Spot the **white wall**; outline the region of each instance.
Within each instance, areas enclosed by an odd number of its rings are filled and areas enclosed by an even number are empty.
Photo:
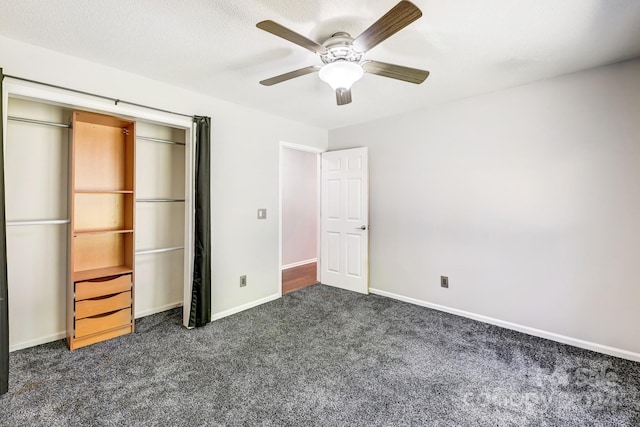
[[[329,133],[330,149],[368,145],[370,156],[371,191],[370,232],[371,288],[424,302],[431,303],[635,353],[640,357],[640,185],[640,59],[467,99],[432,109],[333,131]],[[439,287],[439,276],[449,275],[450,289]]]
[[[322,148],[327,146],[327,131],[240,106],[108,67],[9,39],[0,37],[0,64],[6,74],[23,77],[189,114],[207,115],[212,117],[212,269],[212,309],[215,318],[266,299],[277,297],[280,291],[280,272],[278,248],[279,186],[279,141],[284,141]],[[256,220],[257,208],[267,208],[269,213],[267,220]],[[239,288],[239,276],[248,275],[248,286]]]
[[[283,147],[282,156],[282,262],[283,266],[317,258],[317,221],[319,209],[318,202],[317,154]]]

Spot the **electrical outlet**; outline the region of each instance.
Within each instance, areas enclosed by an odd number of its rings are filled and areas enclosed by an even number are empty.
[[[240,287],[245,287],[247,284],[247,276],[245,275],[241,276],[240,277]]]
[[[441,276],[441,287],[446,288],[450,287],[449,286],[449,281],[447,276]]]

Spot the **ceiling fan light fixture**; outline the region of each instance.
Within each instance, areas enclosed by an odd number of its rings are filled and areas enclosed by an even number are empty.
[[[320,69],[319,74],[320,79],[330,85],[333,90],[342,89],[350,89],[352,85],[362,77],[364,73],[363,68],[357,63],[346,61],[338,61],[326,64]]]
[[[319,56],[325,66],[315,65],[309,66],[260,81],[262,85],[269,86],[311,73],[318,72],[321,80],[329,84],[335,92],[337,105],[345,105],[352,102],[351,86],[363,76],[364,72],[384,77],[416,84],[422,83],[429,75],[429,71],[370,60],[366,60],[361,63],[363,55],[379,44],[421,17],[422,13],[418,7],[408,0],[401,0],[396,5],[358,36],[353,39],[348,32],[337,32],[320,44],[282,25],[270,20],[262,21],[255,25],[263,30],[306,49]]]

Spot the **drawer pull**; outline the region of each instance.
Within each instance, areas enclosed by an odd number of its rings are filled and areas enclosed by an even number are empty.
[[[125,276],[130,276],[127,274],[125,275],[116,275],[105,277],[96,278],[87,280],[86,282],[95,283],[97,283],[109,281]]]
[[[88,319],[98,319],[106,317],[112,315],[120,310],[114,310],[114,311],[106,313],[96,315],[88,317]]]

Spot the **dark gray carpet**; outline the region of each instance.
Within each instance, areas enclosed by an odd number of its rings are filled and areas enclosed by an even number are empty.
[[[372,295],[365,296],[318,285],[192,331],[181,328],[179,309],[138,320],[137,333],[70,353],[61,341],[15,352],[10,355],[10,392],[0,398],[0,426],[141,425],[174,426],[262,425],[269,426],[597,426],[640,426],[640,364],[597,354],[432,310]]]

